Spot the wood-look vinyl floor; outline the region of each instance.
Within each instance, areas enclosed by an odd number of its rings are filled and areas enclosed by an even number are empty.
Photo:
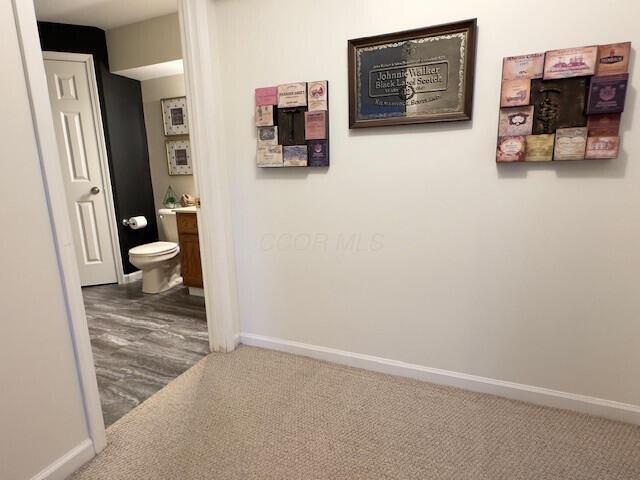
[[[209,352],[204,298],[189,295],[186,287],[179,286],[160,294],[143,294],[140,281],[126,285],[106,285],[82,288],[105,424],[110,425],[192,366]]]

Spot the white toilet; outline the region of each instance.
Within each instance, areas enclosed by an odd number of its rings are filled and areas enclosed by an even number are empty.
[[[129,262],[142,271],[142,291],[146,293],[160,293],[182,283],[182,278],[180,274],[180,269],[178,237],[176,218],[176,213],[170,209],[162,209],[158,210],[160,230],[167,241],[161,241],[140,245],[129,250]]]

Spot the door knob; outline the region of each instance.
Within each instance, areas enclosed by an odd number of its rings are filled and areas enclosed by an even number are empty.
[[[99,193],[100,193],[100,188],[96,186],[95,186],[90,189],[91,194],[96,195]]]

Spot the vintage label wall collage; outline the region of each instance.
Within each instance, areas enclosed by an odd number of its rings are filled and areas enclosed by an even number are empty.
[[[329,136],[328,81],[310,82],[294,83],[255,89],[255,101],[256,105],[255,122],[258,129],[257,152],[257,167],[329,167]]]
[[[503,162],[602,159],[617,158],[620,147],[620,122],[627,90],[629,58],[631,42],[557,50],[505,58],[503,64],[498,139],[496,161]]]

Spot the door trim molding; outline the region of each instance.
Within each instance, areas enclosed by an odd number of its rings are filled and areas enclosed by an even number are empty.
[[[194,173],[197,189],[201,199],[201,207],[198,212],[198,226],[210,348],[217,352],[230,352],[236,348],[236,334],[239,328],[236,269],[226,157],[223,153],[223,123],[218,106],[221,81],[217,58],[210,43],[209,0],[179,0],[178,7],[181,34],[188,113],[191,130],[190,134]]]
[[[124,268],[120,248],[117,219],[111,180],[107,149],[97,84],[95,67],[92,54],[49,51],[43,51],[42,55],[45,60],[71,61],[85,64],[87,71],[89,88],[92,104],[93,119],[97,134],[98,153],[103,182],[103,186],[106,202],[110,241],[114,259],[117,281],[119,285],[125,283]]]
[[[238,304],[235,259],[227,175],[221,147],[222,133],[218,128],[211,129],[211,125],[221,125],[214,112],[216,92],[213,85],[212,52],[209,42],[208,0],[178,0],[190,122],[193,128],[191,136],[194,149],[194,167],[196,183],[203,203],[199,216],[199,229],[210,346],[213,351],[231,351],[236,347],[238,328]],[[33,2],[29,1],[11,0],[21,52],[25,81],[31,108],[33,125],[60,275],[60,283],[64,295],[85,416],[87,432],[92,442],[93,451],[97,454],[106,447],[106,433],[101,406],[72,234],[70,218],[66,208],[54,208],[55,205],[67,205],[44,66]]]
[[[60,281],[65,300],[69,325],[84,409],[88,434],[92,441],[94,453],[99,453],[106,445],[106,435],[87,323],[69,216],[66,208],[55,208],[56,205],[66,205],[66,198],[57,145],[42,53],[39,39],[33,1],[12,0],[25,77],[26,87],[31,107],[34,132],[42,174],[54,243],[59,265]]]

